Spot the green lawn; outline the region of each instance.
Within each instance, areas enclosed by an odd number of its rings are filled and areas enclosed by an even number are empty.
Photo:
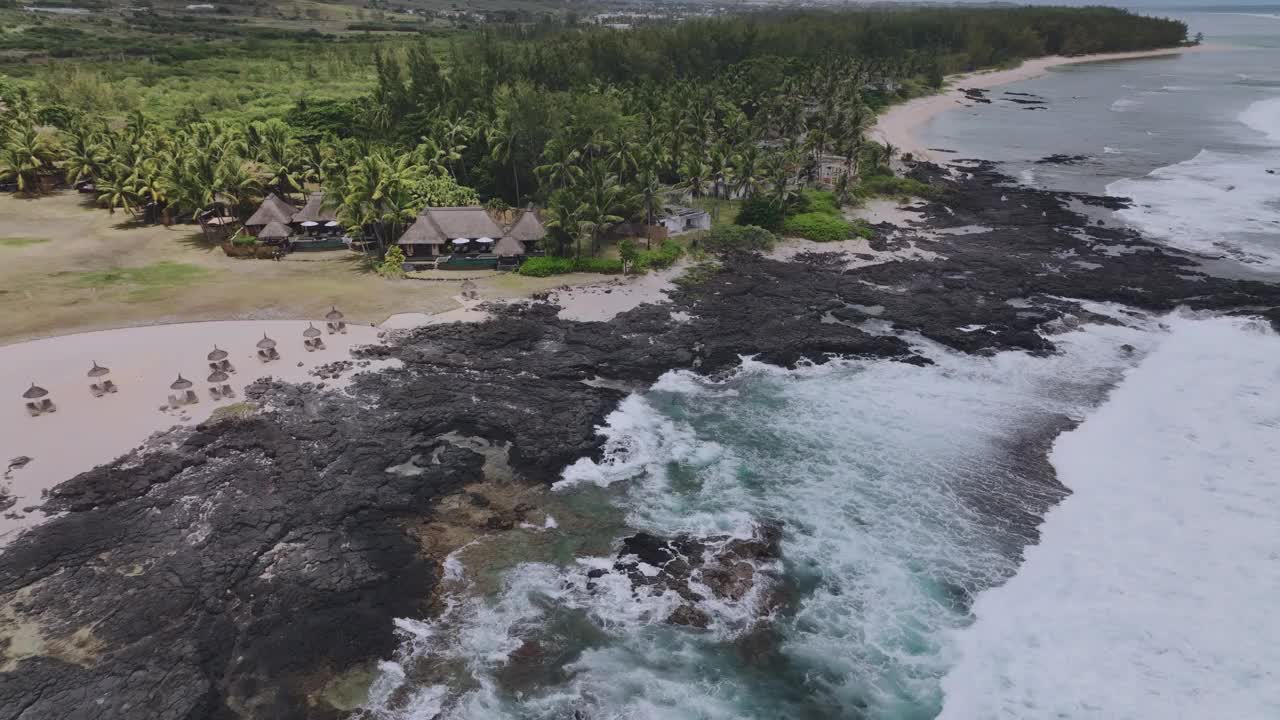
[[[48,242],[48,239],[35,237],[22,236],[16,237],[0,237],[0,247],[4,247],[19,248],[42,243]]]

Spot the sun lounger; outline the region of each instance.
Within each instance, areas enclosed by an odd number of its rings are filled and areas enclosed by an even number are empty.
[[[39,406],[34,402],[28,402],[25,404],[28,412],[32,417],[39,416],[42,412]]]
[[[277,360],[281,357],[279,353],[275,348],[268,349],[269,358],[272,360]]]
[[[102,387],[104,391],[110,393],[114,393],[118,391],[118,388],[112,380],[108,379],[103,382]]]
[[[229,360],[224,359],[221,363],[220,369],[225,372],[230,373],[235,373],[236,371],[234,367]]]
[[[210,394],[213,400],[217,401],[223,399],[219,388],[215,386],[211,386],[209,389]]]
[[[271,359],[270,355],[268,354],[266,350],[261,350],[261,349],[257,351],[257,355],[261,361],[265,362],[269,362]]]
[[[221,386],[221,392],[224,398],[230,398],[235,397],[235,392],[229,384],[225,384]]]
[[[327,349],[321,338],[318,337],[313,340],[313,346],[315,350],[322,350]]]
[[[56,407],[53,403],[49,398],[45,398],[40,401],[40,405],[39,405],[41,412],[56,412]]]
[[[102,397],[106,392],[101,385],[94,383],[89,386],[91,394],[95,397]]]
[[[304,340],[304,345],[305,349],[309,352],[314,352],[316,348],[315,347],[312,340],[308,338]]]
[[[183,404],[180,399],[176,396],[172,394],[168,396],[168,404],[170,408],[175,409],[179,407]]]
[[[195,404],[199,402],[199,398],[193,390],[189,389],[185,391],[185,399],[187,404]]]

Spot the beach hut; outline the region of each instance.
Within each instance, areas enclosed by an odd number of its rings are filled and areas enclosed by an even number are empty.
[[[257,342],[257,356],[264,362],[281,359],[279,353],[276,349],[276,341],[270,338],[264,333],[263,338]]]
[[[225,398],[229,398],[234,396],[234,392],[228,383],[229,377],[225,372],[219,370],[215,370],[207,377],[207,381],[210,385],[209,391],[211,396],[215,401]]]
[[[259,241],[270,244],[282,243],[288,240],[291,236],[292,232],[289,226],[283,223],[276,221],[272,221],[256,234]]]
[[[219,370],[229,373],[234,373],[235,370],[230,361],[227,351],[220,349],[215,345],[213,349],[207,356],[209,363],[210,370]]]
[[[325,317],[327,327],[329,334],[342,333],[346,333],[346,326],[343,313],[337,311],[335,306],[331,306],[331,310]]]
[[[193,383],[179,374],[174,382],[170,384],[170,389],[183,394],[179,395],[169,395],[169,402],[171,407],[176,407],[188,404],[194,404],[199,402],[198,398],[192,389]]]
[[[304,347],[309,351],[325,349],[323,341],[321,337],[322,333],[319,329],[315,328],[313,324],[309,323],[308,328],[304,329],[303,333],[304,339]]]
[[[48,396],[49,394],[47,390],[32,383],[30,387],[22,395],[23,399],[27,401],[25,404],[28,411],[33,417],[48,412],[56,412],[56,407]]]
[[[475,300],[479,298],[476,285],[470,278],[463,281],[461,288],[461,294],[463,298]]]
[[[260,232],[273,223],[279,223],[287,227],[292,221],[293,217],[297,212],[296,208],[274,193],[264,198],[263,203],[243,225],[247,233],[256,237],[261,237]]]
[[[536,211],[531,208],[524,211],[504,236],[502,240],[511,239],[518,243],[528,253],[532,253],[538,250],[538,246],[541,240],[546,237],[547,232]],[[501,246],[501,242],[495,249],[496,254],[503,255],[498,251]]]
[[[90,385],[90,391],[96,397],[100,397],[107,393],[115,393],[118,389],[111,380],[105,377],[111,372],[108,368],[98,365],[95,360],[92,366],[86,375],[93,380]]]

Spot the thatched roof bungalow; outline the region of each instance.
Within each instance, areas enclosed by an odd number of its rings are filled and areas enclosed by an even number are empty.
[[[526,254],[536,249],[537,242],[546,235],[546,230],[533,210],[524,211],[510,226],[501,226],[484,207],[454,207],[450,208],[425,208],[397,242],[408,257],[441,255],[453,248],[457,240],[475,241],[482,239],[496,240],[490,251],[496,255],[511,257]]]
[[[260,237],[260,232],[269,225],[274,222],[287,226],[292,222],[294,215],[298,212],[296,208],[274,193],[264,198],[262,204],[244,224],[245,230],[251,235]]]
[[[397,242],[408,256],[425,256],[442,254],[442,249],[453,244],[454,239],[475,240],[482,238],[500,238],[504,236],[503,228],[497,224],[483,207],[430,208],[424,209]]]
[[[286,240],[292,235],[292,231],[289,226],[281,222],[273,220],[264,227],[260,229],[256,236],[260,241],[269,242],[278,242]]]
[[[327,223],[336,221],[336,213],[333,209],[324,207],[325,192],[314,192],[309,195],[306,205],[300,210],[293,214],[291,219],[293,223],[298,224],[305,222],[313,222],[322,227]]]

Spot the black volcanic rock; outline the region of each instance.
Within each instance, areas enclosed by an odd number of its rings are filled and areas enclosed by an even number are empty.
[[[910,173],[939,190],[923,209],[930,230],[966,229],[964,233],[905,234],[891,243],[936,253],[938,259],[889,262],[850,270],[826,252],[788,263],[748,254],[724,258],[720,269],[672,293],[670,306],[641,306],[606,322],[567,322],[547,301],[499,307],[485,324],[429,326],[361,352],[361,359],[394,358],[402,368],[353,375],[350,395],[260,380],[245,391],[267,411],[172,432],[119,460],[74,477],[51,491],[45,509],[62,513],[14,540],[0,555],[0,626],[39,636],[35,649],[0,647],[0,720],[39,718],[114,720],[337,717],[312,697],[334,673],[389,655],[396,644],[391,619],[428,613],[439,565],[413,530],[434,516],[439,499],[483,478],[492,461],[457,438],[475,438],[504,451],[517,482],[550,483],[573,460],[602,451],[596,429],[625,395],[618,387],[644,387],[672,368],[715,374],[735,368],[743,355],[788,367],[847,355],[926,364],[895,331],[910,331],[963,352],[1054,352],[1053,332],[1083,322],[1110,322],[1087,312],[1079,300],[1119,302],[1150,311],[1190,308],[1264,316],[1280,329],[1280,286],[1209,275],[1197,257],[1158,246],[1121,227],[1097,227],[1070,209],[1075,202],[1111,208],[1118,200],[1021,188],[983,162],[957,176],[923,163]],[[694,555],[709,539],[636,537],[627,541],[628,553],[676,578],[696,572]],[[732,598],[757,579],[759,560],[775,556],[774,542],[763,539],[714,562],[709,590]],[[755,658],[768,654],[767,633],[742,648]],[[695,627],[705,622],[692,608],[670,620]],[[553,650],[530,646],[529,663],[540,667]],[[619,570],[638,582],[639,567]],[[690,604],[700,591],[684,583]]]

